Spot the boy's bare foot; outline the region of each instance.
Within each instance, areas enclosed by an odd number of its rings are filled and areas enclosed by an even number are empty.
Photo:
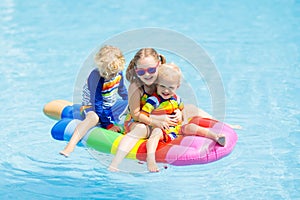
[[[150,163],[148,160],[147,165],[149,172],[159,172],[159,169],[157,165],[156,166],[156,162],[154,162],[150,161]]]
[[[226,143],[226,139],[224,135],[218,135],[217,138],[217,142],[220,146],[224,147]]]

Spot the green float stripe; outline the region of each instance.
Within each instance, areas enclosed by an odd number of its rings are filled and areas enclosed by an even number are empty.
[[[111,150],[113,142],[122,134],[97,127],[92,130],[87,140],[86,145],[98,151],[105,153],[111,153]]]

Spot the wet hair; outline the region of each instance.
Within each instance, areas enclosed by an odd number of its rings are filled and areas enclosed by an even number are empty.
[[[157,82],[162,79],[165,80],[178,80],[178,86],[180,85],[182,77],[182,73],[180,69],[176,64],[172,63],[167,63],[169,64],[163,64],[159,67],[158,72]]]
[[[134,57],[130,62],[127,68],[126,73],[126,78],[130,83],[135,82],[136,82],[140,85],[143,85],[142,81],[140,80],[135,71],[135,67],[138,61],[138,60],[151,56],[156,60],[159,61],[161,61],[161,65],[162,64],[166,63],[166,60],[164,56],[160,54],[158,54],[156,50],[152,48],[142,48],[136,53]]]
[[[124,69],[125,65],[125,59],[120,49],[116,47],[108,45],[105,45],[97,52],[94,58],[95,63],[98,67],[100,75],[101,76],[107,79],[112,77],[111,76],[111,75],[115,75]]]

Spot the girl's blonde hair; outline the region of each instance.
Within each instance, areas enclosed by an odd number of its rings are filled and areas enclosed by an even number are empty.
[[[157,82],[162,79],[165,80],[177,80],[178,82],[178,87],[181,83],[182,75],[182,73],[180,69],[176,64],[172,63],[167,63],[169,64],[163,64],[159,67],[158,72]]]
[[[138,60],[142,59],[146,57],[152,56],[156,61],[161,61],[161,65],[162,64],[166,63],[166,60],[164,56],[160,54],[157,53],[155,49],[151,48],[142,48],[136,53],[134,57],[130,62],[126,71],[126,78],[130,83],[135,82],[139,84],[137,85],[141,85],[143,84],[142,82],[137,75],[135,71],[135,67],[138,61]]]
[[[98,67],[100,73],[105,71],[105,75],[104,74],[100,74],[101,76],[107,76],[106,78],[112,75],[112,74],[116,74],[124,69],[125,65],[125,59],[120,49],[116,47],[108,45],[105,45],[97,52],[94,58],[94,60],[96,64]]]

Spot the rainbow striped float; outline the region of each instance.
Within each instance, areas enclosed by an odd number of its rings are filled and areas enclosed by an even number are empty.
[[[234,148],[237,141],[237,135],[234,130],[225,124],[211,119],[196,117],[194,122],[203,127],[206,127],[217,133],[223,133],[226,137],[226,145],[223,147],[219,146],[216,142],[206,138],[195,136],[188,136],[176,138],[176,139],[169,143],[160,142],[156,152],[156,158],[157,162],[166,163],[179,166],[201,164],[209,163],[220,159],[230,154]],[[45,115],[53,119],[59,120],[53,127],[51,131],[52,137],[57,140],[61,140],[68,141],[71,137],[77,125],[80,121],[80,116],[78,113],[80,105],[77,105],[65,100],[54,100],[45,105],[43,110]],[[94,149],[100,152],[112,154],[115,154],[120,141],[124,135],[98,127],[94,127],[88,131],[84,138],[80,141],[79,145]],[[146,161],[146,139],[141,139],[127,156],[127,158],[140,160],[142,161]]]

